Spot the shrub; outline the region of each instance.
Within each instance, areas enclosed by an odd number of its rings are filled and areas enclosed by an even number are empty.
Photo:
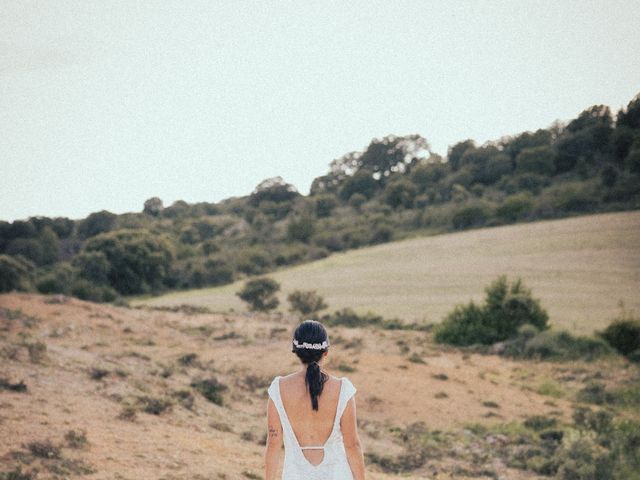
[[[524,422],[524,426],[534,430],[539,431],[554,427],[557,425],[557,419],[543,416],[541,415],[535,415],[527,418]]]
[[[0,472],[0,480],[35,480],[37,476],[37,472],[32,472],[22,471],[21,467],[18,467],[10,471],[4,473]]]
[[[537,146],[539,147],[526,148],[521,151],[516,158],[516,172],[522,172],[533,173],[543,175],[552,175],[555,169],[554,158],[554,153],[551,147],[547,146]]]
[[[369,313],[362,315],[357,314],[355,311],[349,308],[336,311],[332,314],[322,315],[321,320],[325,325],[330,326],[362,327],[369,326],[376,326],[382,324],[383,318],[379,316]]]
[[[452,222],[454,229],[458,230],[481,226],[485,224],[489,216],[489,211],[487,207],[478,203],[477,205],[467,205],[457,210],[452,217]]]
[[[615,402],[615,395],[607,390],[604,384],[597,382],[591,382],[578,392],[576,397],[578,401],[588,403],[599,405],[612,404]]]
[[[3,390],[18,392],[23,393],[27,391],[27,386],[22,379],[19,383],[11,383],[8,379],[0,377],[0,391]]]
[[[45,343],[38,341],[37,342],[25,344],[29,356],[29,360],[33,363],[42,363],[46,358],[47,347]]]
[[[250,275],[255,274],[259,274],[265,271],[271,267],[271,261],[268,252],[262,247],[255,246],[255,247],[246,248],[242,249],[237,252],[236,265],[237,269],[242,272]]]
[[[486,289],[485,305],[477,306],[472,302],[465,306],[458,305],[435,330],[435,338],[436,342],[457,345],[489,344],[515,336],[522,325],[529,324],[540,330],[547,329],[548,314],[540,305],[539,300],[532,298],[530,290],[524,287],[520,279],[509,284],[506,276],[501,276],[489,285]]]
[[[320,195],[315,198],[315,210],[317,218],[322,218],[329,217],[332,211],[337,205],[337,199],[332,195],[323,194],[325,195]]]
[[[503,203],[496,208],[496,216],[502,220],[508,222],[514,222],[523,217],[531,210],[532,205],[531,196],[525,193],[522,193],[513,195],[505,199]]]
[[[84,246],[84,252],[101,252],[107,259],[110,267],[108,275],[110,286],[122,294],[130,294],[143,293],[161,288],[173,258],[173,249],[171,243],[166,239],[147,231],[135,230],[119,230],[94,236]]]
[[[613,321],[604,331],[597,333],[602,338],[612,347],[626,357],[632,358],[636,361],[640,361],[640,319],[629,317],[623,317]]]
[[[250,310],[257,311],[266,311],[274,309],[279,305],[279,300],[275,297],[275,293],[281,289],[279,283],[272,279],[264,277],[247,281],[242,290],[236,293],[241,299],[249,304]]]
[[[290,311],[293,312],[298,312],[303,315],[308,315],[313,314],[327,307],[327,305],[322,297],[315,291],[305,291],[297,290],[289,294],[287,298],[291,306]]]
[[[95,302],[112,302],[118,297],[117,292],[112,288],[108,286],[104,286],[96,285],[86,280],[80,279],[76,279],[71,286],[71,294],[80,299]]]
[[[0,292],[8,292],[14,290],[29,290],[31,287],[31,277],[34,267],[29,261],[17,257],[13,257],[6,255],[0,255]]]
[[[47,459],[54,458],[61,458],[61,451],[60,447],[55,445],[49,440],[42,441],[35,441],[29,442],[26,446],[33,456]]]
[[[141,396],[137,398],[138,404],[143,411],[147,413],[155,415],[159,415],[168,410],[173,406],[171,400],[163,398],[156,398],[148,396]]]
[[[99,251],[94,251],[90,252],[82,252],[73,259],[73,265],[77,268],[79,276],[95,284],[107,284],[109,280],[110,264],[105,254]]]
[[[84,430],[78,431],[70,430],[66,432],[64,437],[66,441],[69,448],[78,449],[83,449],[88,445],[88,441],[86,436],[86,432]]]
[[[561,360],[568,360],[583,359],[589,361],[611,354],[613,350],[601,339],[573,335],[566,331],[560,331],[548,330],[541,332],[531,325],[525,324],[519,328],[516,336],[505,342],[502,355],[517,358],[535,358]]]
[[[603,341],[599,339],[579,336],[575,336],[566,331],[558,331],[548,330],[540,333],[526,342],[523,349],[522,356],[526,358],[540,358],[570,360],[576,359],[593,360],[612,353],[611,348]]]
[[[308,216],[301,216],[303,217],[291,219],[287,226],[287,237],[289,241],[298,241],[307,243],[314,233],[315,227],[313,219]]]
[[[83,237],[87,238],[111,231],[115,225],[117,216],[109,211],[103,210],[91,214],[85,219],[80,222],[78,226],[78,234]]]
[[[58,293],[62,293],[66,294],[70,292],[70,287],[72,283],[75,271],[68,262],[60,262],[54,266],[50,271],[37,278],[36,283],[36,287],[39,292],[45,294]]]
[[[222,406],[224,402],[222,395],[222,392],[226,391],[228,387],[220,382],[216,378],[212,378],[200,380],[194,380],[190,385],[202,394],[206,399],[215,404]]]

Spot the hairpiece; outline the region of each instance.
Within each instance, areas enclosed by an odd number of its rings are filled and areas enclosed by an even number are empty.
[[[327,348],[330,344],[326,340],[321,343],[316,343],[298,342],[297,340],[293,339],[293,344],[296,348],[301,349],[310,349],[319,350]]]

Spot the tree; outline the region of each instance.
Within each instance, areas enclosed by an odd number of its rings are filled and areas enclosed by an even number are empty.
[[[384,192],[384,199],[387,204],[393,208],[397,208],[401,206],[405,208],[411,208],[413,205],[414,199],[417,193],[417,190],[413,183],[407,178],[403,176],[396,180],[394,180],[387,185]]]
[[[358,159],[358,170],[366,170],[372,174],[374,178],[380,180],[384,183],[386,178],[395,172],[404,172],[407,165],[420,158],[431,155],[430,147],[427,141],[419,135],[412,135],[397,137],[394,135],[389,135],[381,139],[373,139],[367,148]]]
[[[539,147],[534,147],[522,149],[515,159],[516,165],[516,171],[520,173],[526,172],[544,175],[552,175],[555,169],[554,160],[555,153],[551,147],[547,146],[537,146]]]
[[[249,201],[251,205],[257,207],[264,201],[268,201],[276,203],[289,202],[300,196],[301,196],[294,186],[285,182],[280,176],[267,179],[258,184],[252,193],[251,193]]]
[[[109,211],[103,210],[98,212],[92,213],[85,219],[80,222],[78,226],[78,234],[84,238],[88,238],[111,231],[114,227],[117,216]]]
[[[0,292],[8,292],[14,290],[29,290],[31,287],[31,279],[34,268],[33,264],[20,258],[16,258],[6,255],[0,255]]]
[[[375,194],[379,187],[378,182],[373,178],[371,174],[365,171],[358,171],[357,173],[347,179],[344,183],[340,191],[340,197],[344,200],[348,201],[354,194],[360,194],[369,200]]]
[[[276,308],[279,304],[279,300],[275,295],[280,289],[280,284],[271,278],[263,277],[247,281],[242,290],[236,293],[241,299],[249,304],[250,311],[268,311]]]
[[[640,92],[629,103],[626,109],[619,111],[617,115],[617,126],[624,126],[633,129],[640,129]]]
[[[162,212],[164,208],[162,200],[158,197],[154,197],[147,199],[144,203],[143,213],[153,216],[159,216]]]
[[[327,308],[327,305],[322,297],[315,291],[306,291],[296,290],[290,294],[289,294],[287,298],[291,306],[290,309],[291,312],[299,312],[302,316],[310,315]]]
[[[337,205],[337,201],[334,195],[324,194],[318,195],[315,199],[315,210],[317,218],[325,218],[330,216],[333,210]]]
[[[469,149],[474,149],[476,148],[474,140],[468,139],[457,143],[449,148],[447,158],[448,163],[454,171],[460,168],[461,164],[460,160],[465,152]]]
[[[313,234],[315,229],[314,221],[311,217],[306,215],[301,217],[291,219],[287,226],[287,238],[291,241],[298,241],[307,243]]]
[[[111,266],[109,261],[104,253],[100,251],[83,251],[74,258],[72,264],[78,271],[79,276],[93,283],[101,285],[109,283],[109,277]]]
[[[88,253],[99,252],[103,254],[109,263],[109,271],[108,275],[109,283],[115,290],[122,294],[137,294],[156,290],[161,288],[166,277],[173,258],[173,248],[171,244],[166,238],[141,230],[117,230],[112,232],[101,234],[92,238],[85,244],[84,251]]]

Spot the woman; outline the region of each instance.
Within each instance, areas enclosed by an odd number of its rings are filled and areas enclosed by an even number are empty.
[[[324,326],[317,321],[307,320],[298,326],[294,333],[292,350],[302,362],[302,370],[283,377],[276,376],[268,390],[269,395],[267,416],[268,430],[265,458],[266,480],[275,480],[280,466],[282,447],[284,441],[284,463],[282,480],[361,480],[365,478],[363,453],[357,430],[355,397],[356,389],[347,378],[330,376],[320,369],[328,354],[329,340]]]

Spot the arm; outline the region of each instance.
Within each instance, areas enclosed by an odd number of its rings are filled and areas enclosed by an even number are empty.
[[[269,397],[267,412],[267,425],[268,429],[267,436],[265,456],[265,480],[276,480],[280,465],[281,459],[283,439],[281,422],[277,410],[273,401]]]
[[[353,396],[347,404],[340,422],[347,457],[354,479],[355,480],[365,480],[365,475],[364,458],[361,444],[357,430],[357,424],[355,398]]]

